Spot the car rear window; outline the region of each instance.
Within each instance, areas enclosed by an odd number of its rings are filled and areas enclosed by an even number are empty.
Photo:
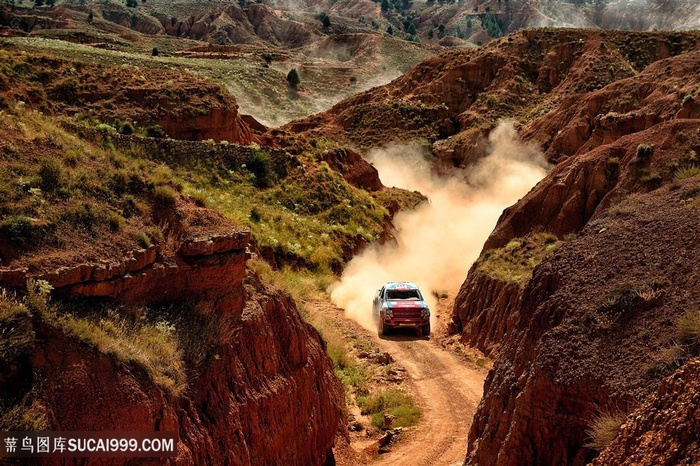
[[[418,290],[412,289],[408,289],[404,290],[387,290],[387,300],[420,300],[421,298]]]

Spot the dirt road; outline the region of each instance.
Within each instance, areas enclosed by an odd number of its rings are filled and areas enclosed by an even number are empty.
[[[381,456],[374,464],[381,465],[461,465],[465,459],[467,436],[476,407],[481,397],[485,372],[471,367],[434,342],[426,339],[417,339],[411,331],[401,331],[381,339],[377,338],[377,344],[405,367],[408,375],[413,382],[423,413],[422,421],[412,433],[408,441],[398,445],[390,452]]]
[[[332,319],[337,327],[343,328],[357,338],[370,341],[382,351],[390,354],[394,361],[404,368],[407,379],[401,386],[410,391],[422,410],[421,422],[416,426],[406,429],[400,441],[392,443],[388,451],[367,462],[359,457],[339,464],[401,465],[428,466],[461,465],[466,455],[466,445],[468,433],[476,408],[481,398],[486,370],[458,356],[438,343],[440,339],[444,342],[445,325],[438,325],[434,335],[429,338],[418,337],[413,329],[395,330],[385,337],[379,338],[375,331],[370,331],[345,318],[342,310],[330,303],[328,299],[318,299],[308,305],[316,312],[321,312]],[[359,453],[373,442],[367,439],[349,447]],[[445,303],[435,311],[446,320],[452,305]]]

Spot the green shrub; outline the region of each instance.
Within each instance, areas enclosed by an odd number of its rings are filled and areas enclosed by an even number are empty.
[[[379,429],[411,426],[417,424],[420,418],[420,410],[409,396],[401,390],[389,389],[376,394],[358,397],[357,401],[363,415],[371,415],[373,425]],[[393,419],[391,426],[385,426],[384,419],[384,414],[389,414]]]
[[[291,89],[296,90],[301,81],[300,78],[299,74],[296,68],[292,68],[288,73],[286,78],[288,83],[288,85]]]
[[[23,215],[15,215],[8,218],[0,223],[0,233],[6,238],[12,241],[19,242],[25,242],[33,239],[36,232],[36,229],[33,222],[30,218]]]
[[[272,162],[269,156],[266,152],[259,150],[254,150],[247,159],[246,167],[255,177],[255,183],[257,187],[264,188],[274,185],[274,173],[272,169]]]
[[[116,232],[118,232],[122,227],[125,221],[125,219],[120,215],[115,213],[111,213],[109,216],[108,223],[111,231]]]
[[[139,232],[134,235],[134,238],[139,245],[141,247],[145,249],[149,248],[151,245],[151,240],[147,234],[143,232]]]
[[[640,160],[645,160],[649,158],[653,153],[653,147],[646,144],[640,144],[637,148],[636,153],[637,159]]]
[[[135,128],[132,123],[128,121],[126,121],[118,123],[117,128],[118,133],[125,135],[130,135],[134,134],[135,130]]]
[[[167,137],[165,132],[161,127],[157,125],[153,125],[146,128],[146,135],[147,137],[156,138],[163,138]]]
[[[100,123],[96,125],[95,129],[103,133],[103,134],[116,133],[117,131],[114,127],[108,124],[104,123]]]

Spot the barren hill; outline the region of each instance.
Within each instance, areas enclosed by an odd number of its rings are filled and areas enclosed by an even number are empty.
[[[543,145],[550,160],[572,154],[592,133],[595,118],[613,112],[627,114],[644,107],[648,95],[657,106],[665,102],[667,109],[655,117],[657,122],[669,118],[679,111],[686,95],[692,95],[695,90],[693,82],[679,82],[688,70],[665,70],[665,66],[685,66],[681,60],[647,69],[648,65],[696,48],[700,36],[694,33],[624,33],[606,30],[525,30],[477,49],[452,51],[425,61],[388,85],[376,88],[339,103],[324,113],[290,123],[287,127],[292,131],[303,131],[312,134],[333,134],[361,147],[366,147],[415,138],[428,138],[433,144],[433,151],[443,168],[467,165],[481,154],[486,134],[503,118],[513,119],[523,127],[521,133]],[[589,113],[584,118],[570,114],[580,108]],[[591,104],[579,105],[580,99],[587,99]],[[666,79],[660,80],[661,72],[666,73]],[[604,94],[592,94],[599,89]]]

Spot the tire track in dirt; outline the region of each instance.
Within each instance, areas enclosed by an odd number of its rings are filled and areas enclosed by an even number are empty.
[[[425,339],[417,339],[411,330],[402,330],[381,339],[376,336],[376,343],[385,351],[389,352],[396,361],[404,366],[419,398],[417,401],[423,410],[423,415],[420,423],[407,441],[401,443],[372,463],[383,466],[396,465],[461,465],[466,455],[467,437],[476,408],[482,396],[485,371],[470,367],[451,353],[439,346],[433,341]]]

